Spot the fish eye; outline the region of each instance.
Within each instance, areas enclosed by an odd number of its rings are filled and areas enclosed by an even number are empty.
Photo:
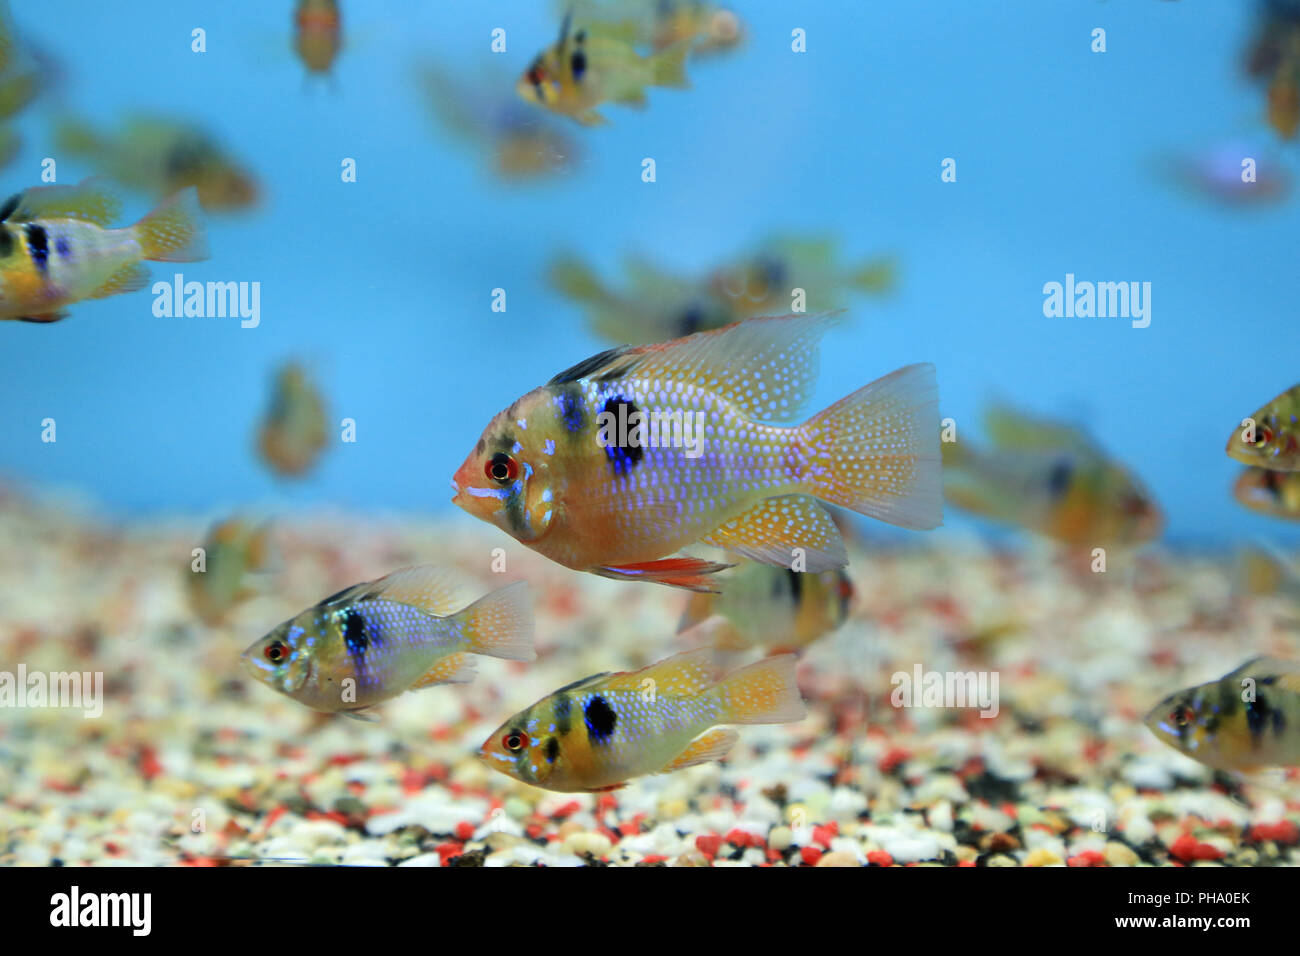
[[[1271,430],[1265,426],[1262,425],[1257,428],[1255,445],[1260,448],[1273,440],[1273,434]]]
[[[511,731],[503,737],[501,742],[503,747],[508,751],[513,753],[517,753],[525,749],[529,743],[529,739],[527,734],[520,731]]]
[[[1191,715],[1187,708],[1181,706],[1176,708],[1169,714],[1169,721],[1179,728],[1185,728],[1191,721]]]
[[[485,475],[490,479],[497,482],[504,483],[514,480],[517,476],[519,471],[518,465],[514,458],[502,452],[497,452],[485,464]]]
[[[268,645],[264,651],[265,657],[271,662],[275,664],[281,663],[287,656],[287,649],[284,643],[277,640]]]

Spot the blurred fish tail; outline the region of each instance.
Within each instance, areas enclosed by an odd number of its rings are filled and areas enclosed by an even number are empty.
[[[673,88],[689,88],[690,84],[685,71],[685,63],[693,45],[693,40],[688,38],[677,42],[650,58],[652,85]]]
[[[167,199],[133,227],[142,250],[142,258],[153,261],[183,262],[203,260],[208,256],[206,237],[200,216],[200,209],[197,191],[191,186]]]
[[[510,584],[483,597],[455,615],[462,624],[467,649],[475,653],[509,660],[532,661],[536,656],[533,646],[533,626],[532,603],[528,586],[521,581]]]

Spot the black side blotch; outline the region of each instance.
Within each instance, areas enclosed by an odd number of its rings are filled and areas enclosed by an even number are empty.
[[[602,743],[608,740],[614,732],[617,721],[617,715],[603,697],[596,695],[589,700],[584,709],[584,716],[589,738],[594,743]]]
[[[366,630],[366,621],[363,615],[355,608],[349,608],[345,615],[343,627],[343,636],[349,652],[353,657],[360,657],[364,655],[369,643],[369,637]]]

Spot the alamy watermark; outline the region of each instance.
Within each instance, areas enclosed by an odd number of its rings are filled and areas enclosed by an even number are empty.
[[[917,662],[912,672],[898,671],[891,676],[891,684],[895,686],[889,699],[894,707],[955,708],[980,708],[979,717],[994,718],[999,714],[999,672],[949,672],[927,671]]]
[[[616,410],[610,402],[597,416],[597,441],[604,448],[616,447],[623,449],[678,447],[685,448],[685,458],[696,459],[703,456],[705,417],[704,411],[663,410],[656,409],[646,413],[627,402],[618,402]]]
[[[1067,273],[1064,283],[1054,281],[1045,283],[1042,290],[1044,295],[1043,313],[1045,317],[1088,318],[1132,318],[1132,328],[1147,328],[1151,321],[1151,282],[1106,282],[1076,281],[1073,273]]]
[[[215,281],[202,282],[185,280],[182,273],[175,273],[172,282],[160,281],[154,283],[151,290],[154,296],[153,313],[156,317],[187,317],[210,318],[240,317],[242,328],[256,328],[260,323],[260,282],[234,281],[221,282]]]
[[[0,670],[0,708],[81,708],[85,719],[99,718],[103,712],[103,672],[28,672],[25,664],[19,663],[16,673]]]

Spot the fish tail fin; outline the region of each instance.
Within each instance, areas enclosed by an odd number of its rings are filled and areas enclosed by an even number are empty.
[[[737,724],[785,723],[801,720],[806,714],[806,708],[798,690],[795,671],[797,658],[793,653],[764,658],[729,675],[711,689],[710,694],[719,700],[723,708],[721,722]]]
[[[187,262],[205,259],[208,255],[206,236],[202,223],[197,191],[194,187],[187,187],[164,201],[133,227],[142,250],[142,258],[153,261]]]
[[[675,43],[651,57],[652,82],[654,86],[677,88],[689,88],[690,84],[685,71],[686,60],[694,42],[688,38]]]
[[[804,487],[817,498],[901,527],[917,530],[934,528],[942,522],[941,462],[937,388],[934,366],[927,363],[904,367],[862,388],[829,407],[796,429],[809,461]]]
[[[462,623],[466,649],[475,653],[510,660],[531,661],[537,658],[533,646],[533,619],[531,595],[526,582],[518,581],[490,593],[454,615]]]

